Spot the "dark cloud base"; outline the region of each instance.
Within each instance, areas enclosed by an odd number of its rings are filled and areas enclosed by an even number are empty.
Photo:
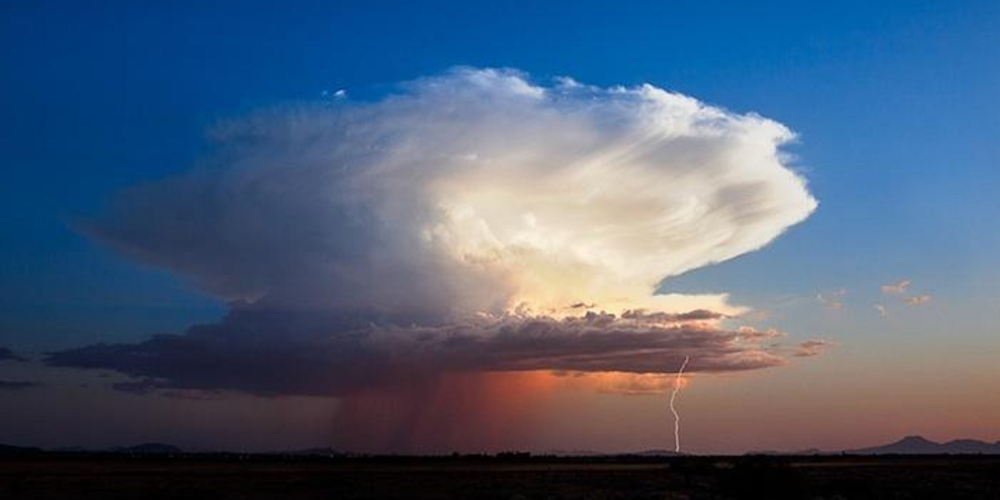
[[[8,360],[15,361],[26,361],[26,358],[18,355],[10,349],[5,347],[0,347],[0,361]]]
[[[39,382],[30,381],[18,381],[0,380],[0,390],[4,390],[9,391],[29,389],[42,386]]]
[[[686,355],[691,357],[690,371],[704,372],[753,370],[785,364],[784,349],[772,341],[781,333],[742,327],[732,331],[717,326],[721,315],[707,310],[676,314],[630,311],[619,315],[593,312],[566,318],[510,316],[474,318],[435,325],[408,325],[370,322],[370,314],[354,315],[260,310],[250,306],[235,307],[221,323],[193,326],[185,334],[161,334],[136,344],[97,344],[47,354],[45,362],[52,366],[116,371],[138,380],[116,384],[115,389],[139,394],[155,390],[235,391],[264,396],[293,395],[339,396],[405,379],[425,377],[445,372],[523,371],[540,370],[595,372],[670,373]]]

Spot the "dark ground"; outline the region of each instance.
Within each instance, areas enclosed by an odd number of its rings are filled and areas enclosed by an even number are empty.
[[[356,458],[322,458],[188,455],[175,457],[67,454],[0,457],[0,498],[177,499],[271,499],[275,498],[380,499],[384,498],[565,499],[815,499],[1000,499],[1000,456],[850,457],[753,457],[613,458],[565,459],[540,457]]]

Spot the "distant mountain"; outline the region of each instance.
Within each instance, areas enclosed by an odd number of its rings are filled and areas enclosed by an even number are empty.
[[[327,457],[342,457],[348,455],[342,451],[332,448],[307,448],[309,449],[294,450],[282,452],[276,452],[271,454],[298,456]]]
[[[827,453],[817,448],[810,448],[808,449],[800,450],[795,452],[796,455],[806,456],[819,455],[823,455]]]
[[[687,453],[678,453],[671,450],[661,449],[653,449],[624,452],[606,452],[583,449],[572,450],[556,449],[549,449],[537,454],[542,456],[573,457],[621,457],[625,456],[638,457],[683,456]]]
[[[929,440],[921,436],[914,435],[905,437],[895,442],[879,446],[838,451],[826,451],[813,448],[794,451],[760,450],[746,453],[746,455],[779,456],[858,455],[1000,455],[1000,441],[993,443],[970,439],[957,439],[941,443]],[[22,455],[52,453],[110,453],[132,455],[192,455],[177,446],[161,443],[144,443],[133,446],[108,448],[103,450],[83,448],[78,446],[57,448],[48,450],[32,447],[24,447],[0,444],[0,456]],[[587,450],[556,450],[547,451],[541,454],[569,457],[675,457],[688,455],[664,449],[653,449],[624,453],[610,453]],[[255,454],[260,455],[278,455],[312,457],[348,457],[357,455],[332,448],[310,448],[305,449]],[[212,454],[226,453],[216,451]]]
[[[118,447],[112,448],[108,451],[115,453],[146,455],[156,455],[181,454],[185,452],[180,448],[172,445],[160,443],[146,443],[128,447]]]
[[[944,443],[943,446],[947,448],[949,453],[976,454],[1000,454],[1000,441],[991,444],[981,441],[969,439],[959,439]]]
[[[0,456],[19,455],[39,453],[43,451],[39,448],[29,447],[24,447],[0,444]]]
[[[589,457],[606,455],[606,453],[583,449],[570,450],[560,449],[549,449],[539,454],[544,455],[562,457]]]
[[[770,456],[806,456],[825,455],[836,454],[833,452],[829,452],[814,448],[794,451],[762,450],[756,450],[745,453],[745,455]]]
[[[676,452],[671,450],[657,449],[651,449],[632,453],[628,453],[628,455],[639,456],[655,457],[662,456],[683,456],[687,454],[681,452]]]
[[[93,451],[85,447],[79,446],[64,446],[51,449],[50,451],[58,453],[86,453]]]
[[[888,454],[911,455],[940,454],[1000,454],[1000,442],[992,443],[968,439],[960,439],[942,443],[934,442],[920,436],[908,436],[896,442],[880,446],[844,451],[845,454],[864,455],[881,455]]]

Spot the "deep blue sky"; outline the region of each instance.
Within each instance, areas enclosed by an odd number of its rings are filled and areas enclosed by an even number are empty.
[[[811,219],[766,250],[667,284],[668,290],[733,290],[740,300],[767,306],[774,297],[845,287],[872,287],[903,276],[956,299],[997,295],[987,287],[996,277],[996,231],[1000,114],[1000,4],[993,2],[634,2],[626,4],[507,2],[403,2],[395,3],[275,2],[69,2],[11,1],[0,6],[0,168],[4,169],[0,192],[0,344],[34,350],[101,340],[132,339],[219,316],[224,308],[164,274],[123,261],[73,231],[74,221],[92,214],[120,187],[186,169],[205,147],[203,131],[218,119],[275,103],[318,98],[322,91],[347,88],[354,98],[373,98],[392,90],[394,83],[459,65],[515,67],[540,80],[563,74],[596,85],[651,83],[741,112],[756,112],[784,123],[799,133],[802,141],[792,148],[822,206]]]
[[[789,148],[820,204],[814,215],[763,250],[665,282],[664,291],[730,291],[734,301],[766,313],[756,326],[780,328],[798,338],[829,338],[836,348],[808,362],[743,377],[699,378],[685,400],[694,451],[861,446],[920,432],[936,438],[974,437],[996,441],[1000,305],[1000,231],[1000,1],[674,2],[309,2],[96,2],[5,0],[0,9],[0,345],[34,357],[30,364],[0,359],[0,380],[40,380],[40,388],[0,393],[0,442],[52,446],[168,441],[187,446],[267,449],[323,445],[331,426],[331,401],[243,396],[210,402],[134,395],[107,388],[113,380],[91,372],[50,370],[39,361],[39,353],[101,342],[137,342],[157,332],[181,332],[192,323],[217,321],[227,308],[168,273],[131,263],[75,231],[74,225],[98,212],[114,193],[127,186],[185,171],[210,147],[204,134],[216,121],[280,103],[320,99],[323,92],[346,88],[352,99],[378,99],[403,82],[460,65],[520,68],[541,83],[559,75],[596,85],[652,83],[740,113],[756,112],[793,128],[801,139]],[[628,428],[662,430],[661,399],[599,396],[582,407],[609,415],[580,419],[581,412],[554,411],[542,436],[568,428],[572,441],[537,441],[538,446],[598,449],[623,414],[637,417]],[[910,307],[878,288],[905,278],[913,281],[912,293],[934,296],[926,306]],[[835,297],[845,305],[836,311],[816,301],[817,293]],[[872,305],[885,301],[893,316],[882,319]],[[644,440],[616,447],[655,448]]]

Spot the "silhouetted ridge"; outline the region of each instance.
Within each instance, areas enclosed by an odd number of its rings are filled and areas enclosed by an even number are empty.
[[[117,453],[136,454],[147,454],[151,455],[156,454],[181,454],[185,452],[180,448],[172,445],[160,443],[145,443],[129,447],[119,447],[113,448],[109,451]]]
[[[29,447],[24,447],[0,444],[0,456],[18,455],[38,453],[43,452],[39,448]]]
[[[943,443],[934,442],[921,436],[912,435],[890,444],[880,446],[844,451],[848,454],[871,455],[896,454],[903,455],[946,454],[1000,454],[1000,442],[992,443],[969,439],[958,439]]]

